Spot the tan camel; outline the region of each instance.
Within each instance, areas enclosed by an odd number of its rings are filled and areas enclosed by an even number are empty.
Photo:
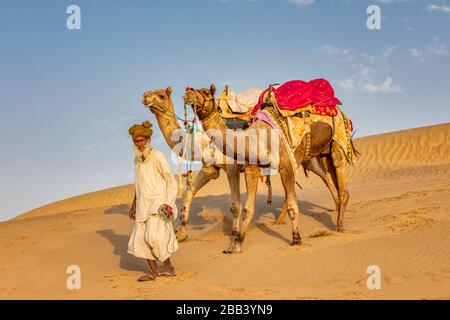
[[[344,214],[349,198],[346,177],[346,158],[340,146],[332,140],[333,131],[330,125],[323,122],[316,122],[310,125],[311,132],[310,149],[311,154],[319,154],[329,147],[331,140],[331,154],[322,157],[324,168],[330,173],[338,193],[337,206],[338,212],[336,228],[338,232],[344,232]],[[220,130],[222,139],[217,145],[225,146],[227,139],[227,131],[223,125],[222,119],[217,109],[214,96],[216,90],[214,84],[208,89],[193,89],[187,90],[184,99],[187,104],[196,104],[197,115],[202,122],[204,130],[208,132],[211,129]],[[279,165],[278,169],[285,192],[285,202],[284,206],[291,220],[293,240],[291,245],[301,245],[302,242],[298,226],[299,211],[296,196],[294,171],[285,145],[281,142],[278,149],[273,152],[279,152]],[[254,212],[252,203],[244,212],[240,230],[226,253],[240,253],[244,239]],[[245,150],[233,150],[233,157],[239,156],[249,162],[250,156],[249,145],[258,141],[262,131],[268,132],[273,129],[265,122],[257,119],[248,130],[256,130],[256,141],[251,141],[246,145]],[[307,140],[305,137],[294,152],[297,163],[302,163],[309,158],[305,153]],[[271,152],[269,142],[266,149]],[[216,144],[218,137],[212,137]]]
[[[240,195],[240,172],[244,171],[247,190],[247,196],[246,203],[244,208],[248,208],[255,200],[258,184],[258,180],[261,174],[258,165],[246,166],[224,163],[205,164],[203,161],[203,166],[193,182],[190,191],[184,194],[185,202],[184,204],[185,208],[180,227],[177,232],[177,237],[180,242],[185,240],[188,236],[187,227],[192,200],[197,192],[210,181],[219,177],[221,168],[226,172],[231,192],[231,199],[232,201],[230,210],[233,216],[232,229],[232,236],[237,236],[239,229],[240,217],[242,209]],[[142,103],[155,115],[161,131],[167,143],[172,150],[182,141],[173,141],[172,136],[172,132],[181,128],[175,116],[174,105],[171,99],[172,87],[165,89],[159,89],[152,91],[145,92],[142,98]],[[200,142],[204,147],[210,143],[210,139]],[[180,149],[178,156],[183,156],[184,150]]]

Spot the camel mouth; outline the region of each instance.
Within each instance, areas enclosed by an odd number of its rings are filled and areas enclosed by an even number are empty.
[[[142,104],[146,107],[150,109],[152,109],[152,107],[153,107],[155,103],[155,99],[147,99],[149,98],[145,99],[145,97],[142,101]]]
[[[151,110],[153,106],[154,105],[150,102],[148,103],[143,103],[144,107],[150,109]]]
[[[190,98],[192,97],[185,97],[187,96],[183,97],[183,99],[185,103],[185,104],[189,105],[193,105],[194,103],[194,99]]]

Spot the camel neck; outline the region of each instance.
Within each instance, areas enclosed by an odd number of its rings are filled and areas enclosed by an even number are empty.
[[[172,141],[172,133],[176,130],[181,129],[181,128],[177,120],[174,115],[168,112],[164,113],[155,113],[156,118],[161,131],[169,147],[172,149],[180,142],[176,141]],[[169,110],[174,110],[174,107],[172,102],[170,102],[170,108],[167,109]]]
[[[222,133],[225,133],[228,128],[225,123],[220,114],[216,111],[212,111],[212,113],[205,119],[201,121],[202,123],[203,129],[206,131],[213,129],[222,131]]]

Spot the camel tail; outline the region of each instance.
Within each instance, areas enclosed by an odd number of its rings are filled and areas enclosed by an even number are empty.
[[[360,158],[362,154],[357,150],[354,144],[353,137],[354,134],[353,134],[350,140],[352,149],[356,159]]]

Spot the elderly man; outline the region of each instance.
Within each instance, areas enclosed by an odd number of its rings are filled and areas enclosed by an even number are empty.
[[[129,130],[134,144],[135,157],[135,197],[129,213],[130,218],[136,221],[128,246],[128,252],[136,257],[146,259],[150,267],[150,273],[139,278],[138,281],[149,281],[154,280],[158,277],[171,277],[176,275],[175,270],[170,261],[170,256],[179,248],[172,223],[178,216],[175,203],[177,192],[177,182],[171,171],[167,160],[163,153],[153,149],[150,145],[150,139],[153,132],[152,125],[148,120],[140,124],[133,125]],[[156,261],[163,262],[163,272],[159,272]]]

